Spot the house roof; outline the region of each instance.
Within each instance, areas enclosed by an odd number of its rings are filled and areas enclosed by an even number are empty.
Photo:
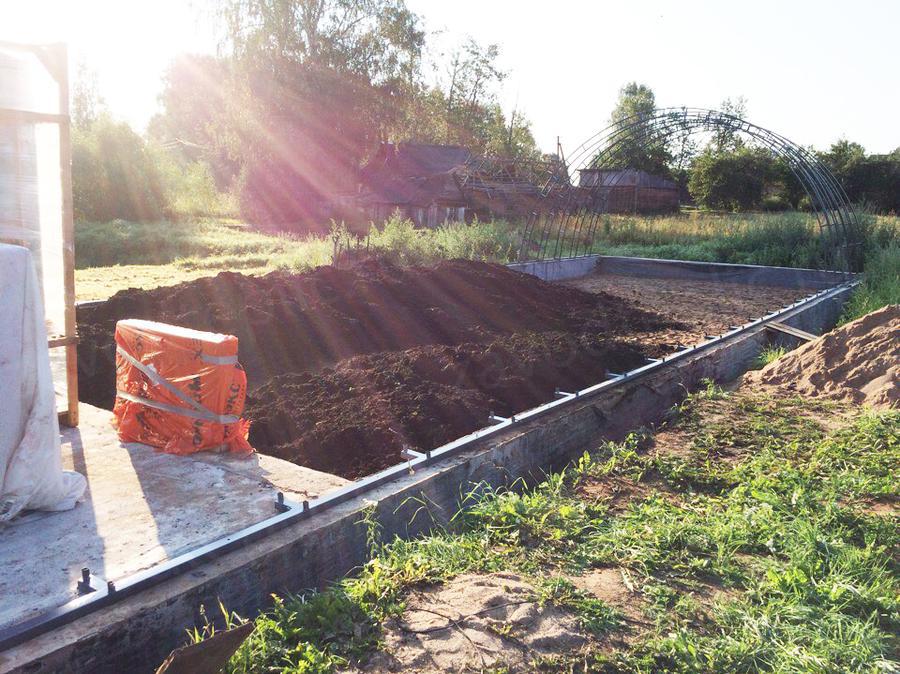
[[[471,153],[465,148],[458,146],[406,143],[395,144],[383,143],[374,157],[361,171],[360,175],[363,186],[361,198],[364,202],[406,205],[427,205],[436,201],[465,204],[454,175],[454,171],[471,159]]]
[[[363,174],[387,172],[394,176],[405,177],[424,177],[446,172],[463,165],[470,160],[472,156],[468,149],[460,146],[412,143],[383,143],[371,161],[363,169]]]
[[[584,187],[594,186],[615,187],[635,186],[668,189],[677,189],[676,183],[666,178],[636,169],[620,169],[589,168],[580,170],[579,186]]]

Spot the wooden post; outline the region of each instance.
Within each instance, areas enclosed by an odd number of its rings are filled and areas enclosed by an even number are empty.
[[[57,81],[59,92],[59,112],[62,119],[59,124],[60,163],[62,194],[62,226],[64,277],[65,311],[64,315],[66,346],[67,413],[67,426],[76,427],[79,421],[78,406],[77,329],[75,309],[74,246],[74,225],[72,183],[71,126],[69,99],[69,85],[67,47],[64,43],[48,46],[55,68],[53,74]]]

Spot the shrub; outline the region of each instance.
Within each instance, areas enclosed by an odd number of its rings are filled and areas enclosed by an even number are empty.
[[[236,212],[233,196],[219,191],[209,164],[202,160],[189,161],[182,159],[158,146],[150,144],[149,149],[159,170],[164,193],[171,213],[178,217],[191,217],[195,218],[205,216],[228,217]]]
[[[761,206],[764,211],[782,211],[790,209],[790,205],[784,197],[777,195],[770,195],[763,198]]]
[[[126,123],[114,121],[107,116],[100,116],[89,128],[75,130],[72,137],[72,167],[74,216],[79,221],[106,221],[120,218],[139,221],[152,221],[162,219],[169,210],[158,167],[143,140]]]

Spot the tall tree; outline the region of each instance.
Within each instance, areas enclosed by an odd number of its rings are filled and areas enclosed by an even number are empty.
[[[599,151],[592,163],[598,167],[622,169],[629,168],[641,170],[660,175],[669,175],[668,165],[672,158],[668,145],[668,140],[650,123],[656,111],[655,95],[648,86],[634,82],[626,84],[620,91],[618,100],[611,114],[611,123],[615,128],[609,145]]]
[[[85,130],[93,124],[106,109],[105,101],[99,92],[98,78],[95,70],[90,67],[84,60],[79,60],[71,93],[72,124],[77,129]]]
[[[737,125],[738,120],[743,120],[747,113],[747,101],[742,95],[734,99],[730,98],[724,99],[720,106],[720,111],[735,119],[735,126],[727,126],[721,125],[716,127],[712,141],[714,152],[733,152],[744,146],[744,142],[738,132]]]
[[[418,86],[420,57],[424,38],[417,16],[408,10],[403,0],[221,0],[216,6],[232,62],[229,94],[224,106],[230,155],[243,163],[242,211],[248,218],[282,223],[321,220],[320,204],[334,192],[352,188],[359,163],[397,121],[402,104]]]
[[[847,177],[861,164],[866,160],[866,154],[863,146],[855,142],[851,142],[844,138],[833,143],[828,151],[819,153],[819,157],[839,180],[846,181]]]

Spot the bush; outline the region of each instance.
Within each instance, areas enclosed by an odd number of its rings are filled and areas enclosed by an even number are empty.
[[[777,195],[769,195],[764,198],[761,205],[763,210],[771,212],[789,210],[791,207],[785,198]]]
[[[152,221],[162,219],[169,211],[158,167],[143,140],[126,123],[114,121],[106,116],[101,116],[88,129],[76,129],[72,137],[72,159],[73,203],[75,219],[81,221],[105,221],[117,219]]]
[[[165,197],[170,212],[177,217],[198,217],[205,216],[228,217],[234,214],[236,210],[233,197],[218,190],[210,165],[206,161],[198,160],[191,161],[181,158],[157,145],[150,143],[147,148],[158,168]]]

